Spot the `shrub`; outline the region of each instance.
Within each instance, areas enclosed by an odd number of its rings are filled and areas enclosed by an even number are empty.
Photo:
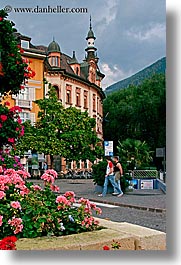
[[[103,186],[105,177],[106,170],[107,164],[106,160],[102,160],[104,161],[100,161],[99,163],[93,165],[92,168],[93,182],[98,185]]]
[[[23,169],[23,165],[20,162],[20,158],[16,156],[11,155],[10,152],[1,152],[0,150],[0,165],[3,169],[4,170],[11,168],[16,170]]]
[[[13,169],[9,169],[5,171],[5,173],[0,175],[0,237],[3,238],[14,233],[18,238],[23,237],[32,238],[40,236],[58,236],[71,234],[86,231],[90,231],[98,228],[98,223],[93,216],[93,211],[100,215],[101,209],[94,204],[89,202],[89,200],[81,198],[79,201],[80,205],[78,208],[74,206],[75,200],[75,195],[73,191],[68,191],[62,195],[58,194],[59,188],[54,183],[56,177],[57,179],[57,173],[53,170],[47,170],[41,177],[45,186],[43,190],[39,185],[34,185],[26,179],[31,176],[27,172],[20,170],[16,171]]]

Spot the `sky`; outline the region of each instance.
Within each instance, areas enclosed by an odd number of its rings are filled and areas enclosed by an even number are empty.
[[[54,38],[59,44],[62,52],[71,56],[74,49],[78,60],[81,63],[85,56],[85,49],[87,45],[86,38],[89,28],[90,14],[92,18],[92,25],[95,36],[96,36],[95,45],[99,59],[99,68],[106,76],[102,82],[103,89],[112,84],[128,77],[165,56],[166,56],[166,0],[72,0],[1,0],[0,5],[0,9],[11,6],[12,10],[9,14],[8,19],[12,20],[15,24],[16,29],[22,34],[31,37],[31,43],[34,45],[48,45]],[[63,8],[86,8],[87,13],[37,13],[37,10],[48,7],[53,8],[60,6]],[[34,12],[15,12],[15,8],[27,8],[32,7]]]

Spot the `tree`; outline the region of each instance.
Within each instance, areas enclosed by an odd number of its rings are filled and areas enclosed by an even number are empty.
[[[36,73],[28,66],[28,60],[24,60],[20,54],[23,53],[23,49],[18,44],[17,40],[14,34],[17,30],[14,27],[15,24],[13,22],[6,19],[7,14],[4,10],[0,10],[0,91],[1,95],[14,94],[18,94],[21,89],[24,88],[23,83],[29,78],[33,77]]]
[[[50,86],[48,97],[36,101],[35,103],[39,106],[40,110],[38,114],[38,120],[35,124],[35,127],[31,126],[30,123],[26,123],[25,128],[25,135],[20,141],[17,147],[19,151],[23,152],[30,149],[39,153],[43,153],[49,156],[50,154],[53,159],[53,155],[59,155],[65,158],[70,161],[74,160],[79,161],[80,159],[84,161],[88,159],[93,162],[96,158],[102,156],[102,149],[100,141],[97,137],[95,130],[95,119],[88,116],[88,112],[82,112],[74,107],[64,108],[61,103],[58,99],[54,88]]]
[[[165,75],[161,74],[156,74],[151,78],[144,81],[141,85],[137,86],[130,85],[129,87],[113,93],[108,95],[103,105],[104,115],[108,114],[107,118],[108,122],[104,122],[103,130],[105,140],[114,140],[114,149],[118,145],[118,141],[125,141],[128,137],[136,140],[145,141],[149,145],[150,149],[154,151],[158,147],[164,147],[166,144],[166,96]]]
[[[22,83],[26,82],[27,79],[33,77],[35,73],[28,65],[28,61],[26,61],[22,58],[21,54],[23,51],[20,46],[19,46],[14,34],[16,30],[13,22],[6,19],[7,14],[4,10],[0,10],[0,101],[3,99],[9,94],[18,94],[20,90],[24,87]],[[0,166],[3,166],[3,169],[12,168],[19,169],[21,166],[17,157],[12,156],[13,151],[17,142],[19,138],[23,136],[24,132],[24,127],[21,123],[19,112],[22,110],[17,106],[9,108],[10,103],[7,101],[3,105],[1,101],[0,103]]]
[[[124,170],[127,169],[133,170],[135,166],[137,169],[142,167],[149,166],[149,165],[152,160],[152,153],[154,153],[150,151],[148,146],[145,141],[143,142],[142,142],[139,140],[130,139],[128,138],[122,142],[118,141],[118,145],[117,147],[118,153],[121,159],[121,161],[123,165]]]

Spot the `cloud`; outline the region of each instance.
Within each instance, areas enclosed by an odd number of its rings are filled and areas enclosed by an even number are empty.
[[[118,9],[118,0],[111,0],[113,1],[108,1],[104,3],[104,7],[103,5],[102,8],[101,13],[99,8],[99,10],[97,10],[98,14],[95,18],[96,30],[99,35],[100,35],[106,30],[107,26],[113,22],[116,18]]]
[[[154,24],[152,23],[146,28],[138,28],[132,27],[130,30],[126,31],[126,35],[129,37],[136,39],[140,41],[149,41],[155,39],[165,39],[166,29],[166,28],[165,24],[158,23]]]
[[[166,54],[166,5],[165,0],[154,0],[150,1],[146,0],[93,0],[89,1],[81,0],[50,0],[37,0],[33,1],[15,0],[8,0],[8,4],[14,7],[37,7],[35,6],[45,7],[49,5],[53,7],[60,5],[63,7],[88,7],[88,13],[72,14],[45,14],[19,13],[13,12],[9,13],[8,19],[13,20],[19,32],[32,38],[32,44],[37,45],[48,45],[52,40],[53,35],[60,46],[63,53],[72,55],[72,50],[75,50],[77,59],[81,62],[85,55],[85,49],[87,45],[86,38],[89,27],[89,17],[92,16],[92,25],[96,40],[95,45],[98,50],[99,64],[103,69],[101,71],[107,75],[103,80],[103,86],[105,87],[120,80],[125,78],[133,73],[137,72]],[[7,0],[0,0],[0,6],[4,8],[7,4]]]
[[[103,79],[102,84],[103,89],[104,89],[110,85],[127,77],[128,76],[132,75],[132,71],[126,72],[118,67],[118,65],[113,65],[112,67],[106,63],[102,63],[100,66],[100,70],[105,74],[105,78]]]

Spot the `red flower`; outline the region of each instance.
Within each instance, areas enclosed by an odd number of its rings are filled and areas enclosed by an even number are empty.
[[[16,243],[17,239],[15,236],[10,236],[6,237],[4,239],[0,240],[0,250],[16,250],[15,241]]]
[[[103,250],[110,250],[109,246],[106,246],[106,244],[103,248]]]
[[[15,106],[11,108],[10,107],[10,111],[14,112],[17,111],[21,112],[22,110],[19,106]]]
[[[2,19],[4,18],[0,17],[0,21],[4,20]]]
[[[13,143],[15,142],[14,138],[8,138],[8,142]]]
[[[10,102],[7,101],[3,104],[6,106],[10,106]]]
[[[2,115],[4,114],[0,115],[0,118],[3,122],[7,120],[7,115]]]
[[[20,136],[23,136],[24,134],[24,126],[22,126],[20,134]]]
[[[23,121],[19,118],[18,117],[17,121],[20,125],[22,122]]]

